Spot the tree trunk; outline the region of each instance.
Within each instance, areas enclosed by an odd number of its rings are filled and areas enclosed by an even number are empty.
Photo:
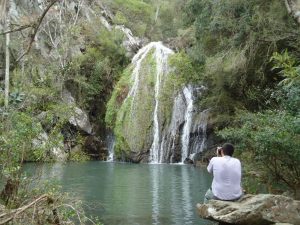
[[[18,191],[19,185],[19,181],[20,180],[16,179],[9,178],[6,182],[6,183],[3,189],[0,194],[0,198],[5,202],[5,205],[8,205],[10,201],[11,200],[15,197],[16,197]]]
[[[7,33],[6,36],[6,50],[5,57],[6,55],[5,72],[5,103],[5,107],[8,107],[9,97],[9,83],[10,77],[9,79],[10,59],[9,47],[10,41],[10,33]],[[9,20],[8,23],[9,25]]]
[[[8,107],[9,99],[9,83],[10,77],[9,79],[10,67],[10,54],[9,50],[10,40],[10,33],[8,33],[4,36],[6,37],[5,54],[5,90],[4,103],[5,107]],[[7,1],[5,0],[1,6],[2,8],[1,12],[2,11],[1,15],[2,17],[1,19],[5,18],[5,26],[4,26],[8,31],[10,28],[10,1]]]
[[[0,3],[0,20],[3,21],[5,20],[6,10],[6,1],[8,0],[1,0]]]

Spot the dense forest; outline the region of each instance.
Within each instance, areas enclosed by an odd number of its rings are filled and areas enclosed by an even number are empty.
[[[203,150],[202,157],[208,157],[216,146],[224,142],[232,142],[236,147],[236,151],[244,166],[244,186],[248,193],[259,193],[263,188],[269,193],[286,193],[300,200],[300,40],[299,3],[294,1],[270,0],[266,1],[252,0],[98,0],[54,0],[44,1],[2,0],[0,8],[1,23],[0,31],[0,170],[3,182],[0,202],[14,210],[30,199],[34,200],[36,196],[47,193],[47,204],[52,215],[50,224],[56,224],[57,213],[51,205],[71,200],[60,197],[61,193],[51,186],[46,190],[28,191],[28,185],[31,181],[23,176],[22,167],[27,162],[106,160],[108,156],[107,136],[114,134],[116,140],[115,149],[115,161],[147,162],[153,136],[149,138],[154,122],[146,119],[155,110],[147,96],[154,97],[155,81],[151,78],[144,90],[148,90],[144,96],[138,96],[143,112],[135,111],[139,128],[128,120],[128,105],[122,105],[130,93],[133,56],[143,47],[152,42],[160,42],[173,51],[169,61],[171,72],[162,87],[163,91],[159,97],[162,106],[158,108],[162,116],[157,119],[161,126],[171,123],[173,102],[184,87],[190,85],[195,88],[204,87],[201,96],[196,98],[194,107],[200,111],[209,110],[208,131],[210,143]],[[152,74],[153,67],[142,65],[142,70]],[[146,137],[142,140],[129,140],[137,135]],[[180,162],[174,155],[173,161],[168,158],[165,162]],[[151,65],[155,64],[149,56],[145,56]],[[66,219],[69,211],[65,209]]]

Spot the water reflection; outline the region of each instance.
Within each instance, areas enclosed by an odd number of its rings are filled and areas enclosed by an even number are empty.
[[[184,220],[185,224],[192,224],[192,220],[191,220],[193,213],[193,209],[190,192],[190,177],[188,173],[188,167],[184,166],[181,171],[182,175],[181,177],[182,181],[182,189],[183,199],[182,197],[184,216]]]
[[[151,172],[152,188],[152,219],[153,223],[151,223],[156,225],[159,224],[159,171],[160,167],[156,168],[152,168]],[[152,166],[153,167],[156,165]]]
[[[182,205],[180,194],[181,196],[181,192],[177,190],[178,184],[179,184],[183,183],[179,180],[181,176],[180,175],[180,167],[176,166],[173,169],[173,174],[174,174],[171,179],[171,194],[172,192],[171,199],[171,206],[172,212],[171,214],[173,215],[172,220],[172,224],[179,225],[183,224],[182,223],[181,219],[182,208],[180,207],[175,207],[177,206],[181,206],[181,203]]]
[[[36,171],[37,173],[36,175],[41,177],[42,180],[47,180],[49,178],[54,178],[59,181],[63,179],[64,165],[61,163],[54,163],[56,164],[52,164],[48,166],[47,165],[47,169],[41,164],[39,164],[39,168],[42,168]]]
[[[92,162],[85,163],[49,164],[42,165],[42,179],[46,180],[54,177],[59,184],[63,187],[63,190],[74,194],[75,197],[83,201],[85,204],[92,205],[92,208],[87,208],[88,213],[94,216],[99,216],[105,225],[158,225],[171,224],[180,225],[191,224],[199,225],[208,224],[207,221],[200,219],[196,213],[195,206],[197,202],[201,202],[205,193],[212,180],[204,169],[184,165],[150,164],[135,164]],[[34,170],[37,164],[28,164],[26,170]]]

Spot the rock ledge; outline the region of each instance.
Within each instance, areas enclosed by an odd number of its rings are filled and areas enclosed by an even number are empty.
[[[216,221],[227,224],[250,225],[284,224],[289,224],[300,225],[300,201],[296,201],[291,198],[279,195],[263,194],[257,195],[246,195],[239,200],[235,202],[225,201],[211,200],[206,204],[197,204],[197,207],[200,217],[211,220]]]

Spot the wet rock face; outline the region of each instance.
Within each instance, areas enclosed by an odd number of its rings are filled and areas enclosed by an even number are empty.
[[[202,95],[204,87],[194,87],[190,85],[183,86],[180,90],[175,90],[170,94],[166,88],[171,80],[169,77],[171,70],[168,60],[168,58],[175,53],[159,42],[151,42],[140,50],[133,58],[129,73],[125,73],[115,89],[109,104],[108,110],[109,120],[113,127],[116,135],[116,152],[127,152],[126,158],[133,162],[144,161],[148,157],[148,162],[155,163],[173,163],[184,162],[185,158],[193,160],[190,156],[203,151],[207,147],[206,143],[209,138],[207,131],[208,123],[210,114],[209,110],[200,109],[194,104]],[[128,95],[120,101],[118,101],[119,97],[124,95],[122,90],[127,90]],[[119,109],[116,113],[115,107]],[[126,77],[127,83],[124,81]],[[164,99],[168,96],[168,100]]]
[[[220,222],[220,223],[246,225],[257,225],[281,223],[288,224],[300,224],[300,201],[296,201],[291,198],[279,195],[260,194],[258,195],[246,195],[239,200],[235,202],[225,201],[211,200],[206,204],[197,204],[198,212],[202,218]]]
[[[93,159],[106,160],[106,158],[108,154],[108,150],[109,149],[105,148],[105,144],[102,140],[95,136],[89,136],[85,139],[84,148],[85,152]]]

